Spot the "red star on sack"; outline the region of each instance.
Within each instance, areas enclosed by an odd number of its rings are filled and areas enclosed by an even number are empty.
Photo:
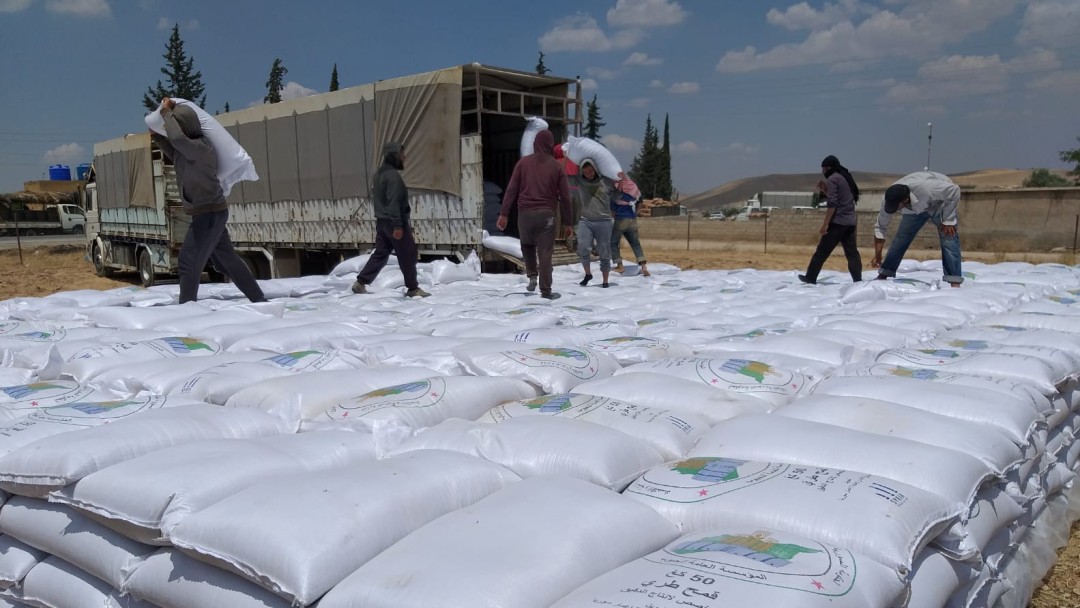
[[[518,359],[522,362],[528,361],[527,360],[527,358],[523,357],[521,357]]]
[[[342,417],[347,417],[349,415],[349,411],[348,413],[347,411],[342,414]]]
[[[591,367],[587,369],[589,370],[587,371],[591,372],[595,372],[595,369]]]
[[[39,404],[39,402],[37,401],[32,401],[31,404],[33,407],[37,407]]]
[[[796,390],[798,389],[798,385],[796,384],[791,384],[792,388]]]
[[[708,491],[704,489],[703,489],[699,491],[699,496],[706,496],[708,495]]]
[[[439,397],[439,393],[435,392],[433,392],[429,394],[431,395],[431,396],[436,398]]]
[[[814,580],[813,579],[812,584],[819,590],[823,590],[824,587],[823,584],[818,581]]]

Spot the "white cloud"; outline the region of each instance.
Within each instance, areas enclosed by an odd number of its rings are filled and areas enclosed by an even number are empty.
[[[69,164],[86,160],[86,149],[82,146],[76,143],[67,143],[59,146],[48,151],[44,154],[44,161],[49,164]]]
[[[735,142],[728,145],[726,149],[730,154],[744,158],[750,158],[756,156],[760,150],[760,144],[748,144],[740,142]]]
[[[674,151],[681,154],[692,154],[700,152],[701,148],[696,142],[688,140],[672,146]]]
[[[106,17],[111,15],[111,8],[107,0],[48,0],[46,3],[46,9],[51,12],[61,14],[68,14],[83,17]]]
[[[614,27],[637,28],[649,28],[675,25],[681,23],[687,16],[686,12],[676,0],[618,0],[615,7],[607,11],[607,22]]]
[[[736,73],[767,69],[782,69],[807,65],[847,63],[853,65],[890,57],[925,58],[941,51],[945,45],[960,42],[972,33],[981,32],[994,22],[1012,14],[1021,0],[901,0],[891,3],[897,10],[880,10],[868,4],[840,0],[838,4],[828,4],[820,11],[801,4],[790,7],[784,11],[771,11],[767,17],[770,23],[789,29],[810,29],[809,33],[803,42],[783,44],[761,52],[753,46],[727,52],[715,66],[719,72]],[[838,18],[843,13],[850,13],[846,19]]]
[[[1080,27],[1080,4],[1074,0],[1030,0],[1021,23],[1021,28],[1016,40],[1019,44],[1046,47],[1059,48],[1074,46]]]
[[[296,99],[316,94],[319,92],[317,91],[303,86],[293,81],[289,81],[284,87],[281,92],[281,100],[286,101]]]
[[[664,87],[664,83],[660,80],[654,79],[649,83],[649,87],[655,89],[659,89]]]
[[[897,83],[889,88],[883,98],[885,102],[902,104],[927,102],[933,100],[989,95],[1009,90],[1013,75],[1038,74],[1044,75],[1029,84],[1029,88],[1043,86],[1045,78],[1060,68],[1061,62],[1053,51],[1037,50],[1006,61],[996,54],[987,56],[969,55],[954,55],[926,62],[918,70],[914,81]]]
[[[1032,80],[1026,84],[1029,89],[1040,91],[1071,92],[1080,92],[1080,70],[1074,70],[1072,71],[1061,71],[1050,74],[1043,75]]]
[[[181,31],[192,31],[200,29],[200,22],[196,19],[191,19],[185,22],[179,23]],[[160,17],[157,24],[157,30],[171,30],[177,22],[166,17]]]
[[[596,19],[586,14],[579,14],[561,19],[553,29],[543,34],[539,40],[540,49],[545,52],[601,52],[629,48],[637,44],[643,37],[641,30],[628,30],[618,31],[610,36],[601,29]]]
[[[836,22],[849,19],[856,13],[858,6],[858,0],[842,0],[837,3],[826,3],[820,11],[813,8],[806,2],[793,5],[782,11],[775,8],[769,10],[766,16],[768,23],[791,30],[815,30],[824,28]]]
[[[33,0],[0,0],[0,13],[20,12],[26,9],[31,5]]]
[[[628,106],[634,108],[642,108],[646,107],[650,104],[651,100],[648,98],[642,97],[632,99],[625,104]]]
[[[589,67],[585,69],[588,75],[601,80],[611,80],[616,78],[620,75],[620,71],[605,68]]]
[[[617,152],[632,152],[638,150],[640,144],[634,139],[615,134],[604,134],[602,140],[603,144],[611,150]]]
[[[673,94],[695,94],[700,92],[700,84],[696,82],[681,82],[673,84],[669,89],[669,92]]]
[[[893,78],[886,78],[884,79],[874,79],[870,80],[856,79],[848,81],[844,85],[845,89],[885,88],[894,86],[898,82]]]
[[[581,80],[581,84],[582,90],[591,90],[595,91],[599,88],[596,80],[592,78],[586,78]]]
[[[653,66],[662,64],[663,60],[659,58],[651,57],[647,54],[642,52],[633,52],[623,63],[624,66]]]

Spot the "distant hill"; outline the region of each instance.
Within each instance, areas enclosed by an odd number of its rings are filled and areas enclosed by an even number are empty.
[[[813,191],[821,175],[817,173],[798,174],[773,174],[734,180],[705,192],[682,200],[681,204],[693,210],[712,211],[732,206],[740,206],[755,194],[764,191]],[[1032,170],[989,169],[951,175],[952,179],[964,188],[999,188],[1020,187]],[[862,172],[855,171],[853,175],[861,189],[882,189],[887,187],[902,175],[897,174]],[[1064,169],[1053,172],[1065,175]]]

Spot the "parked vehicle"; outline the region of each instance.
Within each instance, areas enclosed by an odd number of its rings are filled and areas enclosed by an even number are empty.
[[[83,209],[73,204],[54,203],[41,205],[32,203],[22,204],[0,203],[0,235],[14,235],[17,227],[20,235],[27,236],[42,234],[84,234],[86,219]]]
[[[518,157],[526,116],[543,117],[559,142],[580,133],[583,111],[580,84],[577,80],[474,64],[470,64],[222,114],[215,117],[251,155],[261,179],[237,184],[229,195],[230,211],[229,229],[234,244],[258,278],[275,278],[327,272],[342,259],[371,249],[376,236],[369,180],[382,161],[380,150],[387,141],[403,141],[407,160],[404,176],[409,189],[414,232],[422,257],[464,257],[475,248],[490,262],[507,256],[482,250],[483,181],[490,181],[505,189]],[[144,285],[152,285],[159,276],[176,274],[176,255],[189,222],[181,208],[172,168],[147,135],[139,133],[95,145],[92,179],[87,188],[87,247],[98,272],[139,271]]]

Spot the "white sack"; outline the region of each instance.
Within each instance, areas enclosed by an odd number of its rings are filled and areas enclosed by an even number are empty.
[[[975,571],[971,566],[950,559],[935,549],[926,549],[919,556],[910,580],[910,597],[908,605],[912,607],[946,607],[950,599],[960,588],[974,581]]]
[[[238,576],[186,556],[174,549],[163,549],[140,563],[126,582],[124,591],[134,597],[147,601],[160,608],[291,608],[290,602]]]
[[[48,554],[23,543],[10,536],[0,534],[0,589],[7,589],[19,584],[30,570],[40,562],[46,558]]]
[[[11,421],[22,419],[39,410],[76,403],[94,400],[107,400],[107,396],[89,387],[70,380],[36,381],[28,384],[0,387],[0,420]]]
[[[997,352],[977,351],[950,349],[938,349],[929,347],[922,349],[899,349],[886,351],[877,357],[877,362],[917,368],[939,369],[956,373],[1007,378],[1015,381],[1028,383],[1046,394],[1057,393],[1056,383],[1061,379],[1050,365],[1034,357]]]
[[[1014,523],[1025,514],[1025,509],[1012,497],[995,484],[981,490],[963,523],[954,523],[948,532],[934,540],[935,545],[953,559],[962,560],[977,560],[989,557],[980,554],[1000,531]]]
[[[17,539],[25,544],[60,558],[117,589],[136,564],[153,552],[153,548],[128,539],[68,507],[47,503],[43,500],[17,497],[10,500],[0,511],[0,531]]]
[[[64,364],[61,375],[84,383],[110,369],[151,360],[173,360],[194,357],[210,357],[220,352],[220,348],[214,343],[183,337],[168,337],[148,341],[120,343],[88,348],[75,354]]]
[[[480,275],[479,261],[474,264],[469,261],[461,263],[455,263],[448,260],[437,260],[432,263],[432,269],[431,274],[433,284],[440,285],[458,282],[478,281]]]
[[[893,479],[942,496],[949,501],[955,515],[965,515],[981,484],[993,476],[992,470],[973,456],[904,439],[874,435],[830,425],[770,415],[743,415],[721,423],[703,437],[691,452],[690,456],[711,456],[719,454],[727,458],[765,462],[777,462],[851,470]]]
[[[772,409],[767,402],[743,393],[708,386],[699,382],[667,375],[643,371],[623,374],[578,385],[574,389],[574,393],[593,395],[615,399],[651,408],[672,410],[694,415],[706,420],[710,426],[743,413],[766,413]]]
[[[136,362],[116,366],[106,370],[86,382],[90,386],[115,395],[126,396],[146,392],[156,395],[164,395],[171,392],[191,376],[210,368],[233,362],[252,361],[265,358],[265,352],[248,351],[244,352],[219,354],[205,357],[188,357],[177,359]]]
[[[268,589],[302,605],[312,603],[364,563],[416,529],[445,514],[468,506],[519,478],[500,466],[460,454],[430,451],[420,452],[321,473],[279,478],[247,489],[188,517],[171,532],[172,543],[194,557],[242,575]]]
[[[872,376],[868,377],[840,377],[827,379],[814,388],[814,395],[834,395],[875,398],[975,423],[986,424],[998,428],[1019,445],[1024,446],[1029,442],[1031,433],[1037,428],[1041,417],[1028,400],[996,391],[974,387],[921,381],[916,379],[893,376]]]
[[[203,134],[212,145],[217,159],[217,177],[223,191],[224,196],[228,196],[233,186],[240,181],[258,181],[259,177],[253,161],[246,151],[216,119],[192,102],[179,98],[172,98],[176,105],[185,105],[197,113]],[[165,136],[164,120],[158,108],[145,116],[144,121],[149,128],[160,135]]]
[[[440,375],[435,370],[419,367],[375,366],[356,370],[324,371],[296,374],[265,380],[236,392],[224,404],[229,408],[253,408],[273,413],[299,425],[300,421],[315,418],[334,405],[379,388]]]
[[[254,362],[236,362],[217,365],[194,374],[172,389],[170,395],[192,398],[223,406],[230,397],[241,390],[265,380],[296,374],[319,371],[336,371],[362,368],[366,365],[361,355],[347,351],[332,349],[298,351],[273,355]]]
[[[904,584],[892,570],[848,549],[796,535],[760,528],[726,525],[681,537],[660,550],[600,576],[554,604],[551,608],[590,608],[601,605],[623,608],[680,608],[685,605],[700,608],[718,608],[759,606],[765,608],[887,608],[903,598]]]
[[[449,418],[476,419],[492,408],[503,403],[536,397],[538,393],[535,387],[523,381],[511,378],[462,376],[445,377],[437,376],[379,389],[334,405],[314,419],[375,433],[379,436],[391,431],[402,436],[439,423]]]
[[[534,143],[536,135],[540,132],[549,128],[548,123],[541,118],[530,116],[526,118],[526,126],[524,130],[520,144],[520,157],[524,158],[534,153]]]
[[[901,438],[966,453],[979,459],[997,475],[1002,477],[1010,470],[1018,466],[1025,458],[1024,453],[1011,439],[993,427],[980,425],[882,400],[867,398],[817,394],[796,401],[776,411],[776,415],[833,425],[877,435]]]
[[[543,608],[590,579],[659,548],[677,536],[674,526],[651,510],[628,499],[575,479],[552,478],[526,480],[496,493],[474,505],[441,517],[393,545],[350,575],[320,602],[320,608],[428,608],[432,606],[467,606],[471,608]]]
[[[672,357],[686,357],[693,354],[693,350],[688,346],[675,342],[654,338],[631,336],[621,336],[587,342],[583,345],[590,350],[612,356],[623,366]]]
[[[80,608],[84,607],[103,608],[154,608],[154,607],[130,598],[121,597],[118,592],[110,586],[90,576],[78,568],[56,557],[51,557],[37,566],[27,575],[20,599],[25,604],[41,608]]]
[[[930,540],[944,530],[955,514],[946,499],[914,487],[888,479],[851,471],[776,463],[750,462],[714,456],[701,456],[655,467],[629,486],[624,494],[648,505],[677,525],[683,533],[698,532],[722,526],[771,529],[804,536],[814,536],[822,541],[850,548],[906,575],[912,567],[915,556]]]
[[[617,430],[644,441],[656,449],[666,461],[684,455],[709,428],[706,421],[693,415],[643,406],[604,397],[571,393],[542,396],[498,405],[478,419],[482,422],[500,423],[525,416],[548,415],[577,419],[591,422]]]
[[[279,418],[258,411],[225,409],[209,405],[190,405],[154,410],[105,425],[44,438],[14,451],[0,458],[0,487],[15,494],[40,497],[104,468],[159,449],[195,441],[224,438],[250,438],[288,433],[296,430]]]
[[[397,448],[397,453],[431,449],[456,451],[480,457],[505,466],[524,478],[543,476],[567,476],[585,480],[619,492],[643,472],[664,460],[658,451],[647,443],[618,431],[591,422],[555,417],[532,416],[494,425],[451,419],[420,433]]]
[[[581,348],[561,348],[557,347],[518,351],[507,351],[489,354],[473,355],[462,352],[458,358],[473,375],[516,377],[539,387],[546,393],[560,393],[569,392],[577,385],[588,381],[612,376],[621,367],[613,357]]]
[[[193,404],[193,401],[185,399],[169,399],[159,396],[142,395],[128,399],[101,401],[84,401],[32,410],[27,417],[7,422],[0,422],[0,456],[41,439],[55,435],[111,423],[129,416],[151,410]]]
[[[350,467],[375,458],[375,445],[372,437],[357,433],[328,431],[317,433],[292,434],[245,440],[227,439],[196,442],[163,449],[105,468],[50,496],[51,501],[67,505],[93,516],[108,527],[142,543],[156,545],[168,544],[167,538],[170,531],[187,517],[246,488],[280,476]]]
[[[654,372],[696,381],[712,386],[746,394],[767,402],[773,407],[784,405],[792,400],[805,383],[805,378],[800,374],[753,360],[733,358],[729,359],[723,358],[712,359],[702,358],[669,358],[638,364],[619,370],[616,374],[643,372]]]
[[[595,161],[597,171],[603,176],[616,181],[623,169],[613,154],[604,146],[598,142],[588,138],[583,137],[569,136],[566,149],[566,157],[579,166],[585,159],[590,158]]]
[[[226,350],[232,352],[250,350],[277,352],[301,351],[316,348],[319,341],[339,337],[362,336],[380,333],[378,329],[365,323],[329,322],[321,322],[265,331],[236,340]]]
[[[126,330],[150,330],[155,329],[160,325],[199,316],[205,317],[210,314],[211,310],[197,302],[191,302],[183,304],[171,306],[139,307],[109,307],[88,309],[83,313],[88,321],[96,326]]]

